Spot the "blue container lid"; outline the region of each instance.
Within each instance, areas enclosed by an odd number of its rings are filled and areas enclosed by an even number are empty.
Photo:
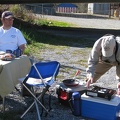
[[[73,99],[80,98],[80,93],[78,92],[74,92],[73,91],[72,96]]]

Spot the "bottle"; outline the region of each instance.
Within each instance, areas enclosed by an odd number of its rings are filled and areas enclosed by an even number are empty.
[[[72,95],[72,108],[73,110],[72,111],[73,115],[78,116],[82,115],[81,114],[81,97],[79,92],[73,92]]]

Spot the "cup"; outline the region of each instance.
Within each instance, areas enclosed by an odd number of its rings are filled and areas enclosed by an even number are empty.
[[[13,54],[17,57],[21,56],[22,54],[22,50],[21,49],[18,49],[14,50]]]

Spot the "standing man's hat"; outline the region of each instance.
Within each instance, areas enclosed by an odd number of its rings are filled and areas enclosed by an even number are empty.
[[[101,46],[102,50],[102,55],[105,57],[109,57],[113,55],[115,46],[116,45],[116,41],[114,37],[112,36],[105,36],[107,37],[103,37]]]

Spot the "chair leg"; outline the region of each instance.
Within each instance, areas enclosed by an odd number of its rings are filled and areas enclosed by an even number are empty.
[[[43,101],[44,95],[41,100],[41,101],[44,106],[44,99]],[[41,117],[43,113],[43,107],[41,110]]]
[[[40,114],[37,102],[35,99],[34,103],[35,101],[36,111],[37,109],[38,120],[41,120]]]
[[[38,105],[36,100],[34,98],[34,101],[31,105],[23,114],[20,118],[22,119],[25,115],[32,107],[34,104],[35,104],[37,112],[38,118],[38,120],[41,120],[40,116],[39,112],[40,114],[39,110]]]
[[[3,114],[5,111],[5,97],[3,97]]]
[[[36,101],[46,110],[47,113],[48,111],[38,99],[27,87],[23,84],[25,88],[29,91]],[[33,104],[30,108],[29,106],[30,109],[34,104],[36,102],[33,102]]]
[[[20,118],[22,119],[29,110],[31,109],[35,102],[33,102],[28,109],[24,112]]]
[[[35,104],[38,104],[36,103],[37,101],[48,114],[49,112],[48,111],[38,99],[39,97],[38,98],[26,87],[23,83],[23,85],[31,94],[34,98],[34,101],[29,107],[23,114],[21,117],[22,119],[26,113],[32,108],[34,104],[36,105],[37,113],[38,113],[39,109],[38,111],[38,105]],[[39,114],[38,117],[40,120]],[[45,93],[44,91],[43,93]],[[42,96],[43,96],[43,95],[42,94]]]
[[[51,93],[49,96],[49,111],[52,109],[51,104]]]

